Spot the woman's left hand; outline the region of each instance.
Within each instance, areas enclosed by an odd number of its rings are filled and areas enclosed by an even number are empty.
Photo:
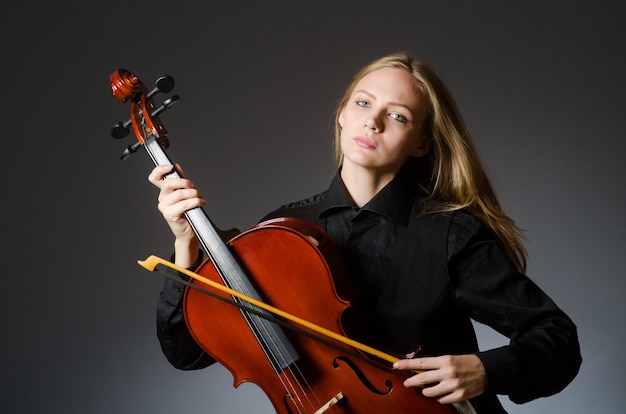
[[[484,367],[480,359],[475,355],[451,355],[400,360],[393,365],[396,370],[413,370],[419,373],[404,381],[404,387],[423,387],[422,394],[427,397],[436,398],[441,404],[449,404],[466,400],[480,395],[484,392],[486,383],[486,375]]]

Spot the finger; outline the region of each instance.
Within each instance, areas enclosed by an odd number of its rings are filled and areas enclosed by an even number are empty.
[[[429,387],[422,389],[422,394],[427,397],[437,399],[438,402],[442,404],[449,404],[464,401],[481,394],[471,394],[466,388],[457,386],[447,381],[445,381],[435,386]]]
[[[400,370],[412,370],[420,372],[428,370],[437,369],[441,367],[441,362],[439,357],[426,357],[420,358],[398,360],[398,361],[394,363],[393,368]]]
[[[427,386],[422,387],[422,394],[427,397],[434,398],[445,397],[458,390],[453,381],[444,380],[444,381],[433,383]]]
[[[444,404],[451,404],[460,402],[464,401],[468,399],[463,392],[462,392],[458,390],[444,395],[438,398],[435,395],[435,397],[439,403]]]
[[[180,177],[184,178],[186,177],[182,168],[180,164],[179,163],[175,163],[175,170],[179,173]]]
[[[183,201],[197,199],[201,201],[202,197],[198,191],[194,188],[186,188],[172,187],[169,191],[165,183],[159,196],[159,203],[165,206],[169,206],[177,204]]]
[[[185,199],[180,201],[175,204],[169,204],[159,203],[158,209],[162,214],[167,221],[177,221],[182,218],[185,212],[194,208],[203,206],[207,203],[205,201],[199,198],[192,198],[190,199]]]
[[[174,165],[159,165],[154,168],[149,175],[148,178],[149,181],[159,188],[164,176],[170,173],[174,170]]]
[[[431,387],[441,382],[444,378],[439,370],[429,370],[427,371],[423,371],[405,380],[403,384],[406,387]]]
[[[167,195],[171,193],[171,192],[175,192],[179,190],[188,189],[193,189],[195,192],[195,184],[189,180],[184,178],[176,178],[172,177],[160,181],[158,185],[161,189],[163,194]]]

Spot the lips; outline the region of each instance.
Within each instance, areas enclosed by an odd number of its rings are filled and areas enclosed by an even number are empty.
[[[366,149],[370,149],[372,150],[377,148],[377,144],[370,138],[368,136],[362,135],[364,136],[358,136],[352,139],[359,146]]]

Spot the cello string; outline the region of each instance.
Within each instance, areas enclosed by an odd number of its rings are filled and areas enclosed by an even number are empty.
[[[280,376],[279,367],[275,368],[283,387],[293,396],[294,400],[299,402],[303,407],[307,404],[311,407],[315,407],[314,402],[310,400],[312,395],[318,404],[319,400],[297,363],[297,359],[289,355],[288,347],[292,347],[291,342],[283,343],[280,338],[269,329],[274,330],[278,326],[265,323],[265,319],[258,315],[254,316],[244,314],[244,318],[253,327],[252,331],[255,335],[265,354],[280,363],[280,372],[286,372],[291,375]],[[253,296],[244,283],[245,275],[228,249],[224,251],[216,248],[211,250],[216,256],[213,261],[215,269],[223,280],[229,282],[235,290]],[[282,331],[274,331],[282,333],[285,341],[289,341]],[[233,298],[237,303],[240,299]]]
[[[311,407],[313,404],[308,397],[309,394],[305,391],[296,374],[290,368],[294,361],[292,356],[287,357],[285,354],[288,352],[284,344],[277,338],[277,334],[272,334],[269,329],[268,324],[260,322],[261,316],[252,316],[243,312],[244,318],[249,325],[256,329],[251,329],[257,341],[268,358],[273,358],[269,361],[273,366],[286,392],[294,396],[295,400],[299,402],[304,401],[303,405],[308,402]],[[222,280],[233,289],[251,296],[248,287],[242,283],[244,276],[237,277],[237,273],[241,273],[242,271],[228,250],[220,253],[220,249],[210,246],[206,246],[207,250],[215,254],[212,258],[213,266]],[[275,362],[279,363],[283,371],[288,369],[292,376],[286,375],[285,380],[280,374]],[[296,381],[296,385],[291,381],[291,377]],[[307,388],[311,391],[311,386],[307,383]],[[236,302],[241,302],[234,298],[232,298]]]
[[[265,324],[256,325],[253,319],[258,319],[263,317],[255,314],[249,321],[259,330],[265,331],[266,335],[261,332],[257,336],[253,329],[253,332],[263,351],[267,355],[271,355],[271,359],[278,360],[288,367],[281,372],[290,374],[283,375],[277,371],[277,376],[299,412],[306,412],[306,403],[314,410],[314,406],[309,397],[309,393],[306,392],[298,378],[297,374],[301,374],[299,367],[296,374],[292,368],[295,364],[297,368],[297,362],[286,365],[287,359],[282,353],[279,346],[271,346],[270,341],[275,344],[275,339],[267,330]],[[310,386],[304,377],[300,375],[305,381],[306,386],[310,391],[314,393]],[[273,350],[277,348],[277,352]],[[244,312],[248,312],[246,309]]]
[[[278,378],[286,391],[291,397],[291,399],[299,413],[307,412],[306,405],[314,410],[315,406],[310,397],[310,393],[314,396],[316,401],[320,402],[309,383],[304,376],[296,361],[291,363],[291,358],[287,358],[283,352],[285,348],[282,343],[277,343],[277,338],[269,332],[268,327],[263,323],[258,323],[263,318],[259,315],[252,315],[248,314],[248,318],[243,315],[247,323],[251,324],[255,327],[252,331],[265,354],[270,356],[275,361],[280,362],[282,366],[287,367],[282,371],[290,374],[284,376],[277,372]],[[240,290],[245,288],[238,284],[236,278],[235,283]],[[239,299],[233,297],[233,301],[242,304]],[[216,268],[220,276],[224,270]],[[304,386],[298,378],[299,377],[304,381]],[[295,364],[296,370],[292,368]]]

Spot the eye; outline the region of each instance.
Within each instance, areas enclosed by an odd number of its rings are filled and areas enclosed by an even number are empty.
[[[365,100],[357,100],[355,101],[356,105],[363,107],[369,107],[371,106],[369,102]]]
[[[393,112],[388,115],[393,119],[396,120],[402,123],[407,123],[408,121],[408,119],[404,116],[398,113]]]

